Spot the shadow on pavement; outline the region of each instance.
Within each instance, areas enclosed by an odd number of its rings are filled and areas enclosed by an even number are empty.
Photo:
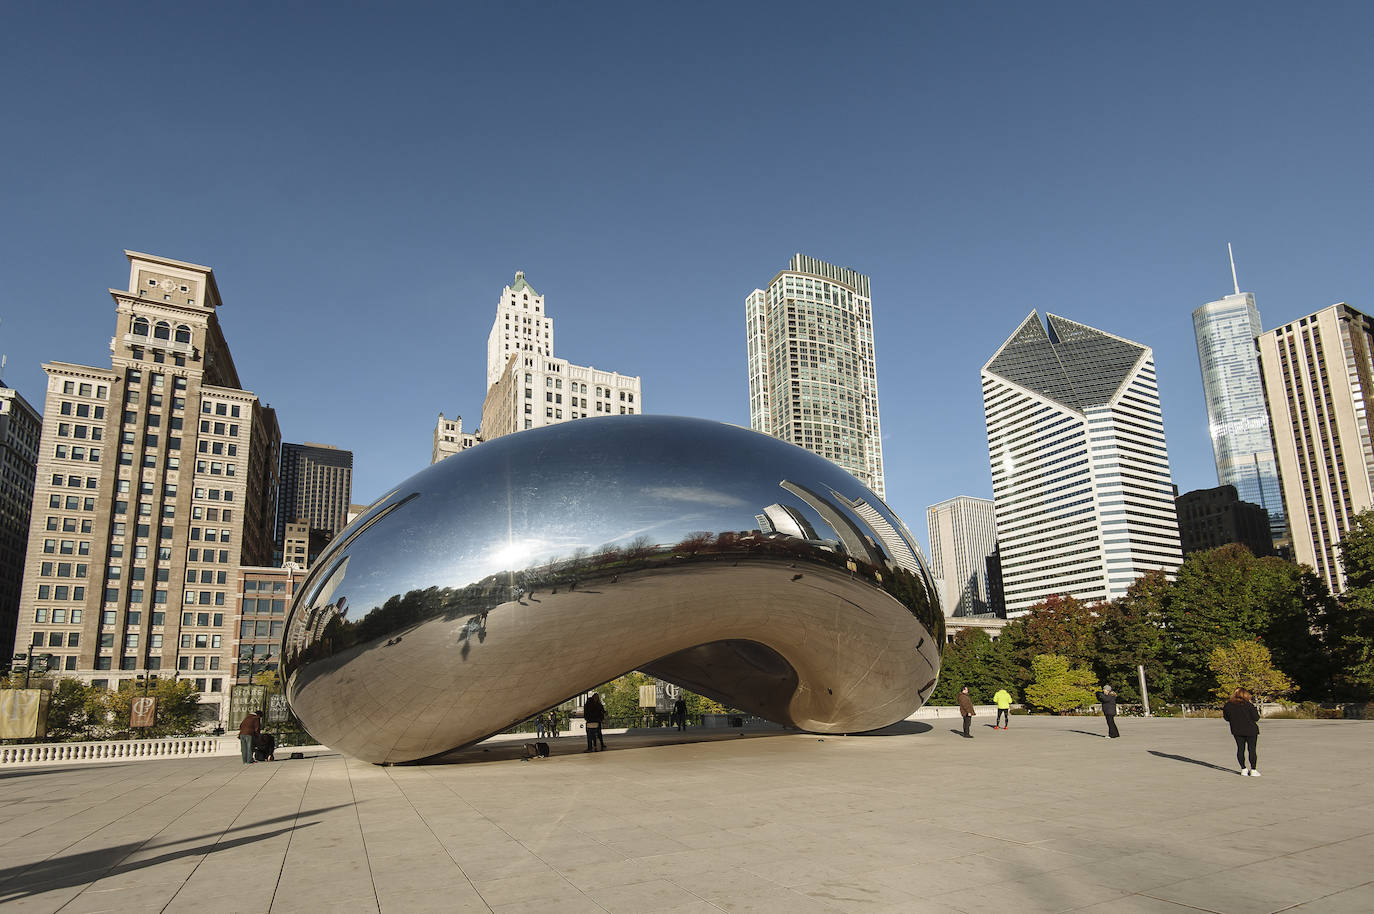
[[[677,745],[731,741],[743,738],[762,738],[798,733],[798,731],[780,729],[690,728],[685,731],[657,728],[629,730],[623,733],[606,733],[606,751],[615,751]],[[411,765],[446,765],[518,760],[524,757],[524,743],[540,741],[533,738],[527,740],[511,740],[489,741],[406,764]],[[535,760],[546,762],[550,759],[587,754],[585,737],[578,735],[541,740],[550,746],[551,753],[549,759]]]
[[[1184,756],[1162,752],[1155,750],[1148,750],[1149,754],[1162,758],[1180,761],[1205,767],[1231,774],[1237,773],[1237,769],[1225,767],[1208,762]]]
[[[19,767],[0,770],[0,779],[5,779],[17,777],[91,770],[93,764],[99,765],[101,771],[130,767],[130,763],[121,763],[105,764],[97,763],[76,765]]]
[[[316,822],[299,822],[304,817],[341,808],[343,804],[336,805],[292,813],[231,828],[220,834],[206,834],[174,843],[179,844],[201,843],[147,857],[126,865],[122,862],[133,853],[157,848],[152,839],[72,854],[54,856],[38,862],[0,869],[0,905],[56,889],[88,884],[100,879],[137,871],[186,857],[203,856],[251,844],[314,825]],[[290,825],[274,830],[232,838],[224,837],[232,832],[287,821],[294,820]]]
[[[921,721],[903,720],[884,728],[860,733],[846,734],[855,737],[884,737],[921,734],[929,732],[934,729],[932,725]]]
[[[1093,731],[1087,731],[1075,729],[1069,729],[1064,732],[1083,734],[1081,735],[1087,735],[1099,738],[1107,738],[1107,734]]]

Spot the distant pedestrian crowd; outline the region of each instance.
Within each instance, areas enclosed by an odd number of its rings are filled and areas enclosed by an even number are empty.
[[[1223,707],[1222,716],[1228,723],[1236,744],[1236,757],[1240,775],[1260,777],[1257,765],[1257,748],[1260,714],[1251,691],[1237,687]],[[1106,723],[1106,738],[1115,739],[1121,736],[1116,720],[1119,694],[1108,684],[1096,696]],[[972,739],[973,735],[970,731],[972,719],[977,714],[967,684],[958,692],[958,705],[963,722],[962,737]],[[1010,723],[1011,694],[1002,687],[992,697],[998,711],[993,730],[1007,730]]]

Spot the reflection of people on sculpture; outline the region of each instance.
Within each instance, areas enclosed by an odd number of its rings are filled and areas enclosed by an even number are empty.
[[[592,692],[586,702],[583,709],[586,728],[587,742],[587,747],[583,752],[591,752],[606,749],[603,733],[605,716],[605,708],[598,693]]]
[[[674,703],[673,712],[673,718],[679,731],[685,731],[687,710],[685,698],[679,696]]]

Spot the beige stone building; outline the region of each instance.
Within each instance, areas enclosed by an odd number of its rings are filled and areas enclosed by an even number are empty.
[[[461,415],[448,420],[441,411],[438,417],[433,437],[431,464],[436,463],[445,458],[475,445],[482,440],[476,433],[463,433]]]
[[[237,569],[234,600],[236,612],[235,663],[232,674],[234,684],[249,685],[256,674],[278,671],[286,612],[296,588],[305,578],[306,568],[288,560],[280,567],[242,566]]]
[[[1257,338],[1264,391],[1270,418],[1279,479],[1296,562],[1312,566],[1334,592],[1344,591],[1346,581],[1337,546],[1357,513],[1374,506],[1374,448],[1367,409],[1374,394],[1374,319],[1346,304],[1339,303],[1262,334]]]
[[[49,378],[17,639],[32,651],[50,654],[55,671],[113,688],[144,673],[193,679],[210,718],[224,720],[238,628],[237,577],[241,565],[267,565],[271,559],[280,434],[275,414],[242,386],[215,313],[223,303],[211,268],[128,251],[129,288],[111,291],[117,314],[109,369],[52,361],[43,366]]]
[[[553,354],[553,321],[545,309],[544,298],[529,285],[522,272],[517,272],[514,282],[503,288],[488,341],[487,366],[488,395],[484,401],[480,430],[480,440],[490,440],[504,434],[591,416],[622,415],[643,413],[641,378],[574,364]]]

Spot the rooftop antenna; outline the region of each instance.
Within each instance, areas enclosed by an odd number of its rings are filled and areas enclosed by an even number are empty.
[[[1233,283],[1234,291],[1236,295],[1240,294],[1238,283],[1236,276],[1236,271],[1233,253],[1231,243],[1228,242],[1228,254],[1230,258],[1230,262],[1233,279]]]

